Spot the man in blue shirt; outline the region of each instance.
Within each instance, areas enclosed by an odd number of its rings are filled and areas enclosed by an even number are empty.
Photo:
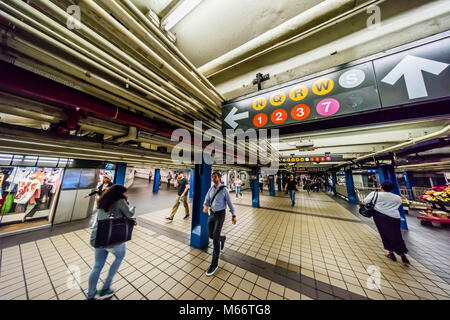
[[[208,223],[209,236],[213,241],[213,254],[211,266],[209,268],[206,273],[207,276],[214,274],[218,267],[219,254],[224,248],[226,237],[221,235],[221,231],[223,226],[226,212],[226,206],[228,205],[232,214],[232,223],[236,224],[235,208],[234,208],[228,189],[220,183],[221,178],[221,174],[217,171],[212,174],[211,180],[215,184],[209,189],[205,198],[203,212],[208,214],[208,208],[210,208],[210,215]]]

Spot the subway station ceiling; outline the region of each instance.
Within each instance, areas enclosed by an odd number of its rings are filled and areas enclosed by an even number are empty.
[[[27,1],[5,0],[0,2],[0,31],[3,39],[0,60],[30,71],[96,97],[121,110],[127,110],[145,121],[163,123],[173,128],[184,128],[192,131],[194,120],[202,120],[206,128],[221,128],[221,104],[225,101],[258,91],[253,81],[257,73],[269,74],[269,79],[261,84],[263,89],[287,82],[442,32],[450,30],[450,6],[447,0],[231,0],[39,0]],[[442,118],[307,132],[282,136],[278,148],[280,157],[288,157],[293,154],[301,156],[330,153],[342,155],[343,159],[356,158],[448,127],[448,120]],[[0,123],[12,123],[29,128],[47,130],[54,124],[66,120],[69,107],[3,90],[0,94]],[[163,136],[156,130],[151,131],[144,137],[131,137],[132,123],[122,122],[91,110],[89,116],[80,120],[80,135],[86,138],[101,136],[110,143],[129,144],[144,148],[167,147],[169,151],[175,145],[167,136]],[[79,6],[82,28],[68,28],[72,5]],[[189,3],[193,6],[168,28],[177,9]],[[298,141],[314,141],[314,151],[301,151],[296,147]],[[373,20],[377,13],[382,20]],[[380,11],[373,11],[374,4]]]

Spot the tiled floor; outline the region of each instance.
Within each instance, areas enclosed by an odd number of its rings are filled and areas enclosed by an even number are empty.
[[[127,243],[127,254],[112,285],[117,291],[114,299],[295,299],[450,299],[450,285],[434,272],[412,257],[410,266],[395,263],[384,257],[381,241],[376,231],[336,201],[322,193],[308,195],[303,192],[297,193],[297,206],[291,207],[288,199],[282,194],[278,197],[269,197],[267,193],[261,197],[261,209],[255,209],[250,206],[250,194],[244,192],[244,198],[236,201],[238,224],[232,225],[229,215],[225,221],[223,231],[227,238],[226,247],[221,257],[218,271],[212,278],[203,275],[210,263],[212,244],[204,251],[189,246],[190,219],[184,220],[181,208],[172,223],[164,219],[171,212],[169,207],[139,216],[139,223],[133,235],[133,240]],[[14,245],[9,239],[0,251],[0,299],[84,299],[90,270],[93,263],[93,250],[88,241],[90,229],[83,228],[66,232],[59,232],[35,241],[28,240]],[[367,285],[369,265],[379,267],[381,280],[380,289],[369,289]],[[104,279],[107,267],[100,278]]]

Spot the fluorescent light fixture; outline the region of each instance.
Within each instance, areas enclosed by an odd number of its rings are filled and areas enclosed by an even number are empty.
[[[165,30],[168,31],[171,29],[199,4],[202,0],[185,0],[173,10],[162,23]]]

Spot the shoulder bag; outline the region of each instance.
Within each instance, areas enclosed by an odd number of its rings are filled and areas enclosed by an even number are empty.
[[[125,242],[131,240],[132,232],[134,227],[136,223],[136,219],[131,219],[123,215],[119,218],[114,218],[112,211],[107,219],[99,220],[97,222],[97,230],[95,242],[94,247],[96,248],[112,246],[119,243]]]
[[[216,197],[221,190],[225,188],[225,186],[223,185],[220,187],[219,188],[214,195],[211,201],[211,208],[212,206],[212,205]]]
[[[376,212],[374,208],[378,197],[378,191],[376,191],[372,199],[368,204],[364,204],[360,205],[359,212],[362,216],[367,217],[369,218],[373,216],[375,212]]]

